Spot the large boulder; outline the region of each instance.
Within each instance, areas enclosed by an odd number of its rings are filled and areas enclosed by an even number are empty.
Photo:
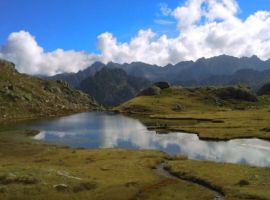
[[[161,89],[165,89],[170,87],[170,84],[167,82],[157,82],[153,84],[155,85],[153,86],[155,86]]]
[[[155,86],[151,86],[151,87],[145,89],[140,92],[137,96],[152,96],[159,95],[160,93],[161,88],[160,90],[160,88]]]
[[[260,88],[257,93],[259,96],[266,95],[270,95],[270,83],[269,83],[265,85]]]
[[[215,95],[219,98],[223,100],[228,100],[233,99],[247,101],[254,102],[258,101],[257,97],[253,94],[252,93],[249,89],[240,87],[235,87],[231,86],[229,87],[219,88],[215,90]]]

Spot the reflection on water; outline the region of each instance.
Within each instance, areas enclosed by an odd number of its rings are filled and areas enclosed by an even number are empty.
[[[172,155],[186,155],[189,159],[208,160],[221,162],[242,163],[257,166],[270,166],[270,142],[257,139],[240,139],[223,142],[201,141],[196,134],[176,133],[172,133],[159,135],[153,131],[149,131],[140,121],[120,115],[105,113],[91,112],[93,113],[84,113],[47,121],[32,122],[24,125],[24,127],[39,129],[41,132],[34,139],[42,140],[58,144],[67,145],[73,147],[98,148],[108,148],[112,147],[142,149],[155,149],[164,151]]]

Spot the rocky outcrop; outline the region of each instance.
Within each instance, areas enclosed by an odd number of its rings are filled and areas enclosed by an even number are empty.
[[[160,88],[155,86],[151,86],[151,87],[145,89],[140,92],[137,96],[152,96],[159,95],[161,90]]]
[[[21,118],[31,118],[52,116],[68,114],[69,113],[98,109],[99,107],[91,97],[77,90],[71,89],[66,82],[60,81],[48,81],[28,75],[17,72],[14,64],[0,59],[0,120],[9,120]]]
[[[259,96],[266,95],[270,95],[270,83],[269,83],[265,85],[260,88],[257,93]]]
[[[167,82],[157,82],[153,84],[155,85],[153,86],[159,87],[161,89],[166,89],[170,87],[170,84]]]
[[[231,87],[227,87],[217,88],[215,91],[215,95],[219,98],[223,100],[229,100],[231,99],[240,100],[254,102],[258,101],[257,97],[249,90],[247,88],[237,87],[229,86]]]

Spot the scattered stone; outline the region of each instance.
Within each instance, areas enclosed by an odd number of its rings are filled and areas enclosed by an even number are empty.
[[[52,186],[59,192],[65,192],[69,191],[69,186],[65,184],[60,184]]]
[[[137,185],[138,185],[138,183],[133,181],[125,183],[125,186],[128,187],[133,187]]]
[[[240,180],[238,183],[238,185],[242,186],[246,186],[250,184],[249,181],[245,180]]]
[[[184,110],[183,106],[179,105],[180,104],[176,104],[174,105],[173,105],[171,109],[176,112],[183,111]]]
[[[15,174],[11,173],[9,173],[9,174],[1,176],[0,177],[0,183],[3,184],[9,184],[13,182],[17,179],[17,176]]]
[[[63,176],[67,178],[71,179],[82,180],[80,179],[82,178],[69,175],[67,172],[56,171],[58,172],[56,172],[58,176]]]
[[[92,190],[96,188],[97,186],[98,185],[94,182],[83,182],[79,184],[78,185],[73,187],[73,192],[79,192],[87,190]]]
[[[103,171],[108,171],[112,169],[105,167],[104,167],[100,167],[100,170]]]
[[[133,105],[129,107],[125,107],[122,109],[126,112],[131,113],[143,112],[147,112],[151,111],[145,106],[141,105]]]
[[[29,176],[21,176],[23,177],[18,177],[18,178],[17,182],[25,184],[34,184],[38,182],[36,178]]]
[[[11,184],[15,183],[24,184],[35,184],[39,181],[37,179],[31,176],[16,176],[15,174],[11,173],[7,174],[9,175],[0,176],[0,184]]]
[[[270,132],[270,128],[264,128],[259,131],[267,132]]]
[[[6,193],[8,191],[6,187],[4,187],[0,186],[0,193]]]

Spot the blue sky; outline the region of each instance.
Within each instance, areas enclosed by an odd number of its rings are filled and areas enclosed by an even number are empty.
[[[51,51],[57,48],[80,50],[84,50],[90,52],[97,52],[96,48],[97,36],[102,33],[107,31],[112,33],[122,42],[128,41],[137,34],[139,29],[152,28],[154,32],[161,33],[166,33],[168,36],[177,34],[175,24],[169,25],[157,25],[154,20],[162,18],[158,16],[160,3],[166,3],[169,7],[174,8],[179,4],[183,4],[183,0],[163,0],[159,1],[155,0],[140,0],[136,1],[130,0],[48,0],[0,0],[0,44],[3,44],[6,39],[11,32],[15,32],[21,30],[26,30],[36,37],[37,42],[47,51]],[[244,18],[258,10],[270,10],[270,2],[267,0],[238,0],[241,9],[240,18]]]
[[[44,74],[51,75],[64,72],[76,72],[85,68],[97,61],[104,62],[129,63],[137,61],[164,66],[188,60],[196,60],[202,57],[208,58],[224,54],[239,57],[256,55],[263,60],[270,59],[270,0],[140,0],[23,0],[0,0],[0,59],[5,59],[14,62],[17,68],[21,72],[32,74]]]

